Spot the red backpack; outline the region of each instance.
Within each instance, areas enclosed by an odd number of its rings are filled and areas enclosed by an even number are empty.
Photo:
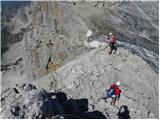
[[[112,35],[111,40],[112,38],[111,43],[115,44],[117,39],[115,38],[117,37],[113,36]]]
[[[113,84],[112,84],[110,88],[111,89],[115,90],[114,91],[115,96],[119,96],[121,92],[121,91],[117,85]]]

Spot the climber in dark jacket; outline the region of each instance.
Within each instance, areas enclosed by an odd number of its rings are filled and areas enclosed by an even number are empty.
[[[116,81],[118,82],[116,84],[112,84],[110,87],[110,89],[106,90],[105,97],[103,97],[101,98],[107,100],[107,98],[112,98],[111,105],[115,106],[116,101],[118,101],[119,100],[121,91],[119,87],[120,83],[120,81]]]

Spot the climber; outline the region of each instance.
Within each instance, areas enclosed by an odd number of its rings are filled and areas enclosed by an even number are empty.
[[[109,48],[110,46],[109,54],[112,54],[112,50],[113,52],[114,54],[116,50],[117,52],[117,47],[115,46],[117,38],[111,33],[109,33]]]
[[[120,84],[120,81],[117,81],[116,84],[112,84],[110,87],[110,89],[106,90],[105,95],[106,96],[101,98],[106,100],[105,101],[108,99],[106,98],[112,98],[111,105],[115,106],[115,102],[119,100],[121,91],[119,88]]]

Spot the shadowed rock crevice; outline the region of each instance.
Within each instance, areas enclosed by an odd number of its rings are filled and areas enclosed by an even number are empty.
[[[51,92],[44,90],[46,89],[37,88],[31,84],[25,84],[21,85],[17,85],[14,89],[10,88],[2,92],[1,98],[2,108],[4,109],[2,112],[4,118],[13,118],[11,119],[18,118],[23,119],[32,118],[37,119],[56,118],[81,118],[81,119],[85,118],[102,119],[106,118],[101,112],[97,110],[93,111],[88,111],[88,99],[84,98],[80,99],[77,99],[67,98],[67,95],[63,92]],[[20,92],[17,91],[19,90]]]
[[[119,119],[130,119],[131,118],[129,114],[130,114],[127,106],[126,105],[122,105],[124,106],[121,106],[117,115],[118,115]]]

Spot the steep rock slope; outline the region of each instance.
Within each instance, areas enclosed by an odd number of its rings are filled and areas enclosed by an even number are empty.
[[[116,55],[108,55],[106,49],[102,48],[101,49],[95,50],[78,57],[73,61],[56,70],[56,72],[53,72],[47,76],[37,81],[32,82],[39,87],[42,87],[50,90],[54,88],[59,89],[64,92],[70,97],[76,99],[85,98],[89,99],[89,110],[99,109],[103,113],[106,109],[112,113],[109,114],[110,118],[117,118],[118,109],[111,106],[109,102],[107,103],[100,99],[104,92],[106,88],[108,88],[110,84],[114,83],[117,80],[121,80],[122,84],[120,88],[122,89],[122,95],[120,101],[116,102],[118,106],[127,105],[130,112],[131,118],[157,118],[158,116],[158,75],[140,58],[123,49],[119,48],[120,55],[114,54]]]
[[[23,39],[24,45],[24,53],[26,72],[27,75],[29,80],[33,80],[38,79],[44,76],[62,65],[68,61],[72,60],[76,56],[84,52],[85,50],[83,45],[83,41],[85,39],[84,32],[80,32],[84,28],[74,20],[72,20],[75,16],[71,16],[72,12],[68,12],[68,10],[64,10],[59,2],[35,2],[32,6],[32,18],[33,22],[31,28],[31,30],[25,31],[24,40]]]
[[[4,118],[52,118],[56,117],[55,114],[63,118],[62,112],[70,114],[81,116],[81,118],[86,118],[90,114],[92,118],[100,117],[113,118],[118,118],[117,114],[121,106],[128,106],[131,118],[158,118],[158,73],[155,73],[151,67],[139,57],[136,54],[149,61],[148,63],[154,67],[158,72],[158,35],[157,24],[158,22],[157,13],[158,15],[156,2],[153,4],[141,2],[140,1],[137,8],[137,2],[85,2],[33,2],[30,8],[26,7],[18,12],[17,16],[12,20],[11,24],[13,29],[12,34],[22,33],[23,37],[22,41],[11,46],[8,52],[4,53],[2,62],[4,66],[2,66],[3,70],[2,75],[2,87],[4,90],[1,95],[2,107],[2,114]],[[111,31],[118,36],[118,50],[121,54],[108,55],[107,50],[103,48],[92,50],[87,50],[84,45],[85,35],[88,29],[94,29],[94,34],[92,40],[102,41],[106,41],[107,37],[106,35]],[[46,96],[55,90],[59,90],[67,95],[69,99],[88,99],[85,109],[81,112],[85,114],[80,114],[81,110],[74,105],[75,101],[71,100],[71,108],[59,105],[59,101],[56,99],[52,109],[50,107],[51,114],[45,114],[46,106],[50,105],[50,101],[55,100]],[[121,99],[117,103],[118,108],[111,106],[109,101],[106,103],[102,100],[100,98],[107,87],[117,80],[121,80],[123,84],[119,87],[122,89],[122,94]],[[12,89],[14,85],[23,83],[35,85],[38,90],[32,91],[19,90],[19,85]],[[31,102],[26,109],[22,107],[27,103],[25,103],[24,98]],[[37,104],[39,100],[42,106],[38,106],[33,103],[32,98]],[[53,109],[54,105],[59,107],[60,109],[55,112]],[[41,99],[44,95],[47,99]],[[70,102],[67,102],[67,106],[70,106]],[[31,91],[31,98],[28,97]],[[97,114],[93,116],[92,112]],[[33,114],[29,111],[32,110],[33,110]],[[119,47],[123,45],[123,49]],[[129,49],[132,53],[128,52]]]
[[[158,36],[159,31],[158,22],[159,24],[158,13],[159,15],[158,6],[158,1],[153,2],[149,1],[133,1],[129,2],[125,1],[121,2],[122,1],[115,2],[104,2],[104,5],[99,7],[98,6],[101,3],[97,3],[97,6],[96,6],[97,10],[102,9],[103,13],[100,15],[91,16],[88,18],[92,18],[89,20],[92,21],[93,25],[94,26],[98,27],[98,30],[102,32],[100,33],[105,33],[109,30],[115,32],[118,37],[120,41],[122,41],[134,44],[134,45],[143,47],[155,52],[158,53],[158,42],[159,34]],[[91,3],[93,2],[88,2]]]
[[[1,99],[3,104],[2,108],[3,117],[12,118],[46,118],[57,117],[54,115],[59,115],[63,117],[64,112],[60,105],[58,101],[52,103],[48,102],[53,100],[47,97],[48,93],[43,90],[44,89],[51,91],[60,91],[64,93],[68,96],[68,99],[88,99],[87,110],[91,116],[89,117],[86,113],[81,114],[78,112],[80,108],[74,107],[75,102],[68,103],[71,108],[66,108],[67,114],[71,114],[73,118],[74,116],[82,118],[87,118],[87,116],[90,118],[118,118],[117,114],[121,106],[127,106],[129,111],[129,116],[132,118],[158,118],[158,75],[140,58],[121,48],[119,48],[120,54],[108,55],[106,49],[100,48],[101,49],[94,50],[90,52],[78,57],[73,61],[51,73],[45,77],[41,79],[30,82],[34,85],[39,89],[37,92],[26,93],[26,91],[31,90],[36,87],[21,85],[24,87],[18,87],[11,89],[7,89],[2,92]],[[107,103],[100,98],[103,96],[105,89],[109,87],[109,85],[115,82],[117,80],[121,80],[122,83],[120,87],[122,91],[121,99],[117,103],[117,107],[110,106],[109,99]],[[27,104],[36,112],[32,112],[26,113],[30,108],[26,106],[26,109],[20,107],[26,105],[25,101],[29,100],[32,103],[32,99],[38,101],[33,103]],[[45,109],[50,103],[52,107],[48,109],[50,114],[45,115]],[[92,112],[99,110],[99,114],[92,116]],[[19,90],[19,88],[27,89],[24,91]],[[43,94],[45,97],[41,96],[41,90]],[[37,107],[38,102],[41,105]],[[5,100],[5,96],[10,98],[6,99]],[[12,96],[16,97],[13,100]],[[55,106],[58,106],[55,110]],[[18,113],[15,111],[18,109]],[[7,114],[8,112],[12,115]],[[19,91],[17,93],[14,91]],[[12,94],[17,94],[16,96]],[[41,97],[45,99],[44,101]],[[29,98],[26,96],[30,96]],[[9,106],[6,108],[4,107]]]
[[[158,29],[157,31],[158,25],[158,11],[157,7],[156,2],[124,2],[126,1],[118,2],[76,2],[73,4],[70,2],[33,2],[30,10],[26,8],[25,12],[19,12],[18,17],[12,21],[15,29],[12,33],[20,32],[20,31],[24,33],[23,41],[24,53],[24,64],[26,73],[29,80],[33,80],[38,79],[46,75],[52,71],[72,60],[77,56],[86,52],[84,47],[85,35],[88,29],[92,29],[95,31],[93,38],[97,36],[107,35],[110,31],[117,35],[119,41],[123,41],[122,45],[125,47],[126,43],[133,44],[141,48],[137,48],[139,53],[138,54],[158,71]],[[150,51],[144,52],[143,47]],[[107,38],[106,37],[101,40],[105,41]],[[149,8],[144,7],[147,5]],[[21,25],[18,24],[21,23]]]

